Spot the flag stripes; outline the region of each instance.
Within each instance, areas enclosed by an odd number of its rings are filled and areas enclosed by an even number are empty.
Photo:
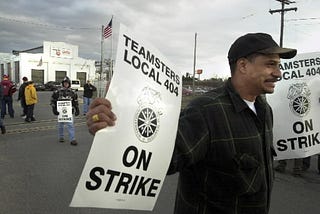
[[[108,25],[104,28],[104,32],[103,35],[104,39],[106,39],[112,35],[112,19],[111,19]]]

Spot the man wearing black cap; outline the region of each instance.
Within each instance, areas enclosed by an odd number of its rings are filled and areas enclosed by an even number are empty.
[[[168,174],[179,172],[179,180],[175,206],[175,214],[212,214],[216,213],[223,214],[265,214],[269,213],[271,191],[274,177],[273,170],[273,156],[276,155],[272,145],[272,136],[273,121],[271,108],[261,95],[274,92],[275,84],[281,76],[279,68],[280,58],[291,58],[295,56],[297,51],[293,49],[279,47],[270,35],[262,33],[252,33],[239,37],[231,46],[228,53],[231,75],[224,86],[192,100],[186,108],[181,112],[175,146],[168,172]],[[108,100],[100,98],[93,101],[87,116],[87,123],[90,133],[95,134],[98,129],[115,125],[116,117],[111,110],[111,104]]]
[[[60,101],[70,101],[72,106],[72,111],[77,117],[79,114],[78,96],[77,93],[71,89],[71,83],[70,78],[66,76],[62,81],[61,84],[62,84],[62,88],[57,89],[59,90],[54,91],[51,97],[51,104],[52,110],[54,115],[58,115],[60,114],[57,108],[59,100]],[[75,146],[79,143],[76,141],[75,134],[75,129],[74,122],[73,120],[69,121],[68,120],[64,122],[58,122],[58,131],[59,141],[60,143],[64,143],[64,127],[66,126],[69,133],[69,141],[71,145]]]
[[[26,117],[27,113],[27,107],[25,97],[25,89],[28,83],[28,79],[27,77],[23,77],[22,80],[23,82],[19,88],[18,96],[18,100],[20,100],[20,103],[23,110],[23,112],[21,116],[22,117]]]

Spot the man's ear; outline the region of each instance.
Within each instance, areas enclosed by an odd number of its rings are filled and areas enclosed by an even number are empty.
[[[237,60],[237,65],[238,69],[240,72],[241,73],[246,73],[247,69],[247,66],[248,60],[244,58],[241,58]]]

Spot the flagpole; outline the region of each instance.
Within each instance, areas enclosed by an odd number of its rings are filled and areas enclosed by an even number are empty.
[[[111,36],[111,70],[110,81],[113,75],[113,33]]]
[[[193,85],[192,90],[194,95],[195,89],[195,76],[196,62],[196,51],[197,37],[197,33],[195,33],[195,37],[194,48],[194,58],[193,73]]]
[[[111,50],[110,55],[109,70],[109,78],[107,82],[107,84],[110,84],[113,74],[113,32],[111,35]],[[107,92],[107,90],[104,91],[104,96],[106,96]],[[113,16],[112,17],[113,19]]]
[[[101,32],[101,57],[100,61],[101,59],[100,68],[99,83],[98,97],[101,97],[102,87],[101,88],[102,83],[102,79],[101,76],[102,78],[103,66],[103,52],[104,36],[104,25],[102,25]]]
[[[110,82],[113,75],[113,32],[111,35],[111,58],[110,56],[111,60],[111,64],[110,75]],[[112,26],[113,24],[113,14],[111,19],[112,21]]]
[[[107,78],[108,77],[106,82],[108,85],[111,80],[112,74],[112,55],[113,55],[112,51],[113,47],[112,40],[113,39],[112,34],[112,27],[113,15],[110,21],[106,27],[103,26],[102,31],[102,50],[103,48],[103,40],[111,36],[111,52],[110,50],[111,55],[109,59],[108,65],[109,65],[108,73]],[[101,96],[105,96],[106,92],[106,88],[105,86],[102,92],[101,91]],[[101,67],[103,70],[103,58],[101,58]],[[102,53],[101,55],[103,55],[103,50]]]

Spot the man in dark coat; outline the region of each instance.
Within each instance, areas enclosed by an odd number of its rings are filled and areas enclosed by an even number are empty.
[[[18,96],[18,100],[20,100],[20,103],[23,110],[23,112],[21,116],[22,117],[26,117],[27,113],[27,107],[25,97],[25,89],[27,85],[28,81],[28,78],[26,77],[24,77],[22,78],[23,82],[19,88]]]

